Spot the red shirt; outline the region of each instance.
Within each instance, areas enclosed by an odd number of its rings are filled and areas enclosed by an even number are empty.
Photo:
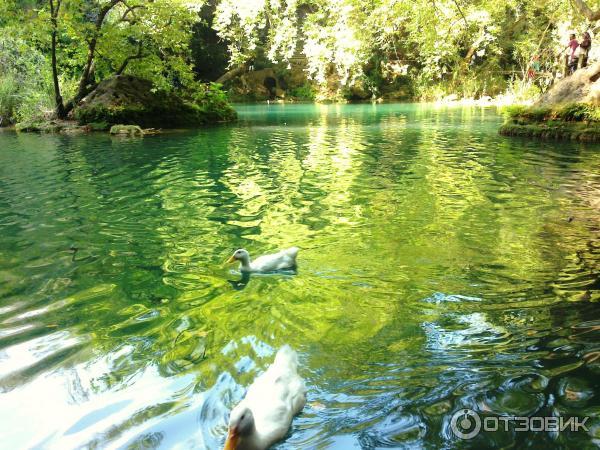
[[[568,47],[572,48],[571,49],[571,57],[574,57],[575,51],[579,45],[578,41],[575,39],[574,39],[569,42]]]

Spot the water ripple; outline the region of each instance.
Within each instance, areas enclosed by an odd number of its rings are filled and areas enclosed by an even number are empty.
[[[495,133],[502,118],[493,109],[439,109],[420,105],[281,105],[240,107],[240,124],[137,139],[115,139],[105,135],[65,136],[1,133],[0,142],[0,392],[3,444],[12,448],[219,448],[223,443],[228,412],[284,342],[300,352],[301,370],[309,387],[309,402],[279,449],[453,447],[464,445],[452,432],[449,421],[455,412],[468,407],[486,417],[516,415],[590,415],[590,433],[482,433],[471,443],[477,447],[585,447],[597,444],[600,360],[600,316],[595,305],[600,298],[600,156],[593,146],[505,139]],[[297,273],[246,277],[223,263],[235,248],[245,247],[255,256],[294,244],[302,247]]]

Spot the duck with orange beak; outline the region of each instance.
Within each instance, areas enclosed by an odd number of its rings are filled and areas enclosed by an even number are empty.
[[[228,434],[225,445],[224,450],[257,450],[263,448],[258,441],[256,443],[256,429],[252,412],[247,408],[237,408],[232,411],[230,417]]]
[[[245,397],[232,411],[230,415],[228,433],[224,450],[266,450],[286,436],[294,416],[302,410],[306,402],[306,390],[304,381],[297,373],[298,360],[296,353],[286,344],[278,352],[272,365],[250,385]]]

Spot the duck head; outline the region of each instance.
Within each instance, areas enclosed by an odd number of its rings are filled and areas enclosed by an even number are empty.
[[[231,413],[229,421],[229,426],[227,438],[225,444],[224,450],[235,450],[244,448],[244,442],[250,438],[255,429],[254,418],[252,412],[249,408],[236,408]]]
[[[232,263],[236,261],[240,261],[243,267],[244,266],[248,266],[250,262],[250,256],[247,250],[243,249],[239,249],[234,252],[234,254],[228,259],[227,263]]]

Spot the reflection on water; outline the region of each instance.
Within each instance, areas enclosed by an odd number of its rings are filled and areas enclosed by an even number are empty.
[[[478,109],[439,110],[415,105],[240,106],[241,124],[141,139],[117,139],[102,135],[77,137],[0,133],[0,420],[4,445],[10,448],[142,447],[147,448],[218,448],[223,441],[229,408],[243,396],[245,387],[271,362],[277,347],[286,342],[299,351],[310,400],[282,449],[460,446],[450,427],[453,412],[466,407],[485,415],[589,416],[588,432],[518,433],[513,430],[482,433],[469,446],[586,447],[600,441],[600,315],[595,304],[600,298],[600,154],[597,147],[570,143],[532,142],[500,138],[495,132],[501,119],[493,111]],[[235,248],[245,247],[256,255],[295,245],[302,247],[297,275],[241,276],[222,263]]]

